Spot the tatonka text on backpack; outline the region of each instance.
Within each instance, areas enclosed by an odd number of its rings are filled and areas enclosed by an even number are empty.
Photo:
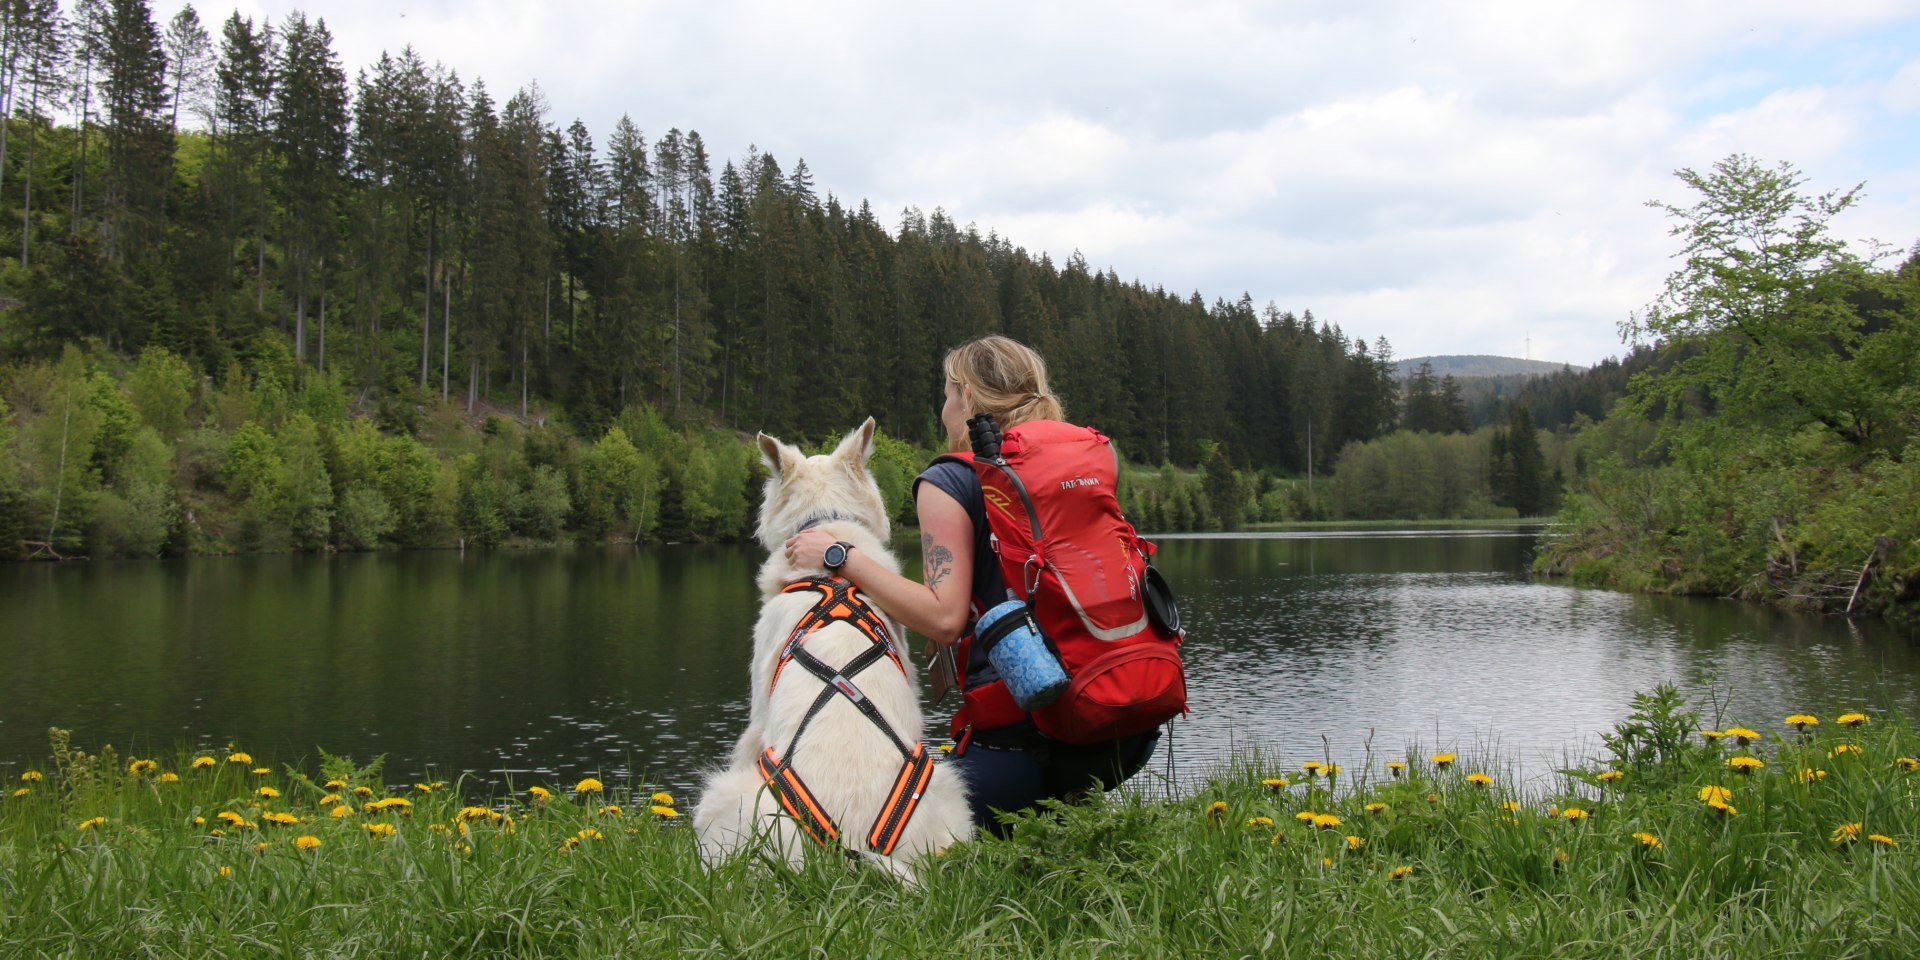
[[[989,414],[970,420],[974,452],[941,458],[970,463],[981,481],[994,550],[1014,600],[1022,601],[1070,679],[1063,693],[1029,715],[1016,701],[1003,678],[963,689],[964,701],[952,720],[953,735],[963,743],[973,731],[1007,726],[1030,716],[1040,731],[1065,743],[1094,743],[1152,729],[1186,710],[1186,687],[1179,647],[1183,637],[1170,594],[1149,561],[1155,549],[1123,516],[1117,499],[1118,459],[1109,439],[1095,430],[1056,421],[1029,421],[1000,435]]]

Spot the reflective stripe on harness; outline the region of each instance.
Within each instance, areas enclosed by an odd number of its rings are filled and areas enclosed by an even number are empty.
[[[812,839],[823,846],[831,845],[838,837],[838,830],[833,820],[818,803],[790,765],[791,755],[787,763],[777,760],[771,747],[767,749],[758,761],[759,773],[787,812]]]
[[[823,595],[800,619],[782,649],[769,690],[769,698],[788,662],[796,662],[824,683],[793,734],[783,759],[769,746],[758,760],[759,774],[785,810],[815,842],[828,847],[840,839],[837,825],[806,787],[794,767],[798,743],[811,721],[836,695],[843,696],[885,734],[903,758],[903,767],[867,838],[869,848],[885,856],[896,847],[931,778],[934,760],[922,741],[909,748],[894,731],[874,703],[850,679],[883,657],[893,660],[904,676],[911,676],[892,645],[889,630],[848,581],[835,577],[802,579],[783,588],[782,593],[810,591]],[[873,645],[836,670],[802,648],[807,636],[832,622],[852,623]]]
[[[878,815],[868,838],[869,848],[883,855],[890,855],[904,832],[904,828],[917,806],[930,780],[933,770],[933,758],[923,742],[916,745],[912,754],[906,762],[885,804]]]

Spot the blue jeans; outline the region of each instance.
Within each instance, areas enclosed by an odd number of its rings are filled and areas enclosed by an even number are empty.
[[[1104,743],[1087,745],[1071,745],[1048,740],[1019,745],[993,745],[976,741],[952,760],[966,780],[974,822],[979,828],[1005,837],[1009,829],[994,812],[1025,810],[1048,798],[1072,802],[1095,790],[1113,789],[1143,768],[1151,757],[1160,734],[1158,729]]]

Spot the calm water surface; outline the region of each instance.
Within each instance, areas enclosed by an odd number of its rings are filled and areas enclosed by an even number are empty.
[[[0,773],[44,761],[47,726],[70,727],[81,744],[169,756],[176,748],[236,743],[262,757],[314,760],[318,748],[363,759],[385,754],[389,780],[469,774],[484,782],[567,782],[590,773],[686,791],[744,725],[757,547],[670,546],[646,549],[226,558],[165,562],[0,566]],[[1349,768],[1419,749],[1494,755],[1532,777],[1599,749],[1597,735],[1626,715],[1630,695],[1668,679],[1704,698],[1714,691],[1731,703],[1726,721],[1773,728],[1788,712],[1920,711],[1920,645],[1910,634],[1712,600],[1645,597],[1528,581],[1534,530],[1507,528],[1164,536],[1159,561],[1182,595],[1194,715],[1177,725],[1154,770],[1185,782],[1250,749],[1289,767],[1328,755]]]

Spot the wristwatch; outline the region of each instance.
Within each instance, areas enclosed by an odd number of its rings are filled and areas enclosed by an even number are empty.
[[[845,563],[854,545],[844,541],[837,541],[826,548],[823,554],[823,564],[828,570],[837,572]]]

